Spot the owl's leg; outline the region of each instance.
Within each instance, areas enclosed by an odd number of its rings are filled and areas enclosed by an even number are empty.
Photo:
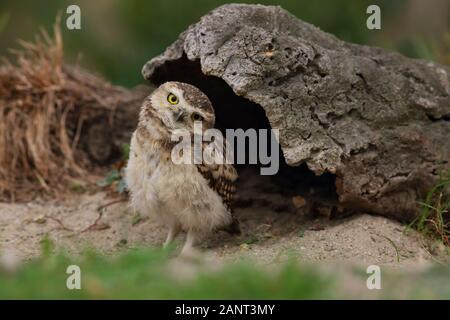
[[[195,253],[195,251],[194,247],[198,239],[198,237],[196,233],[194,231],[190,230],[187,233],[186,241],[182,249],[181,254],[181,255],[185,256],[187,255],[187,256],[191,255]]]
[[[171,225],[166,239],[163,246],[164,248],[171,244],[176,236],[178,235],[181,230],[181,228],[179,224],[175,223]]]

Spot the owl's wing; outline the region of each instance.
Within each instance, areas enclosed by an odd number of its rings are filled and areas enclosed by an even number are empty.
[[[207,164],[203,163],[201,164],[197,164],[197,169],[208,182],[210,187],[218,193],[221,197],[224,203],[227,207],[230,212],[232,212],[232,207],[233,197],[236,191],[235,182],[238,177],[237,173],[234,167],[230,164]]]
[[[235,181],[238,179],[238,175],[236,170],[232,164],[222,163],[215,163],[209,164],[204,161],[202,163],[196,165],[199,172],[208,182],[210,187],[217,192],[222,199],[224,204],[232,215],[232,220],[231,225],[223,229],[226,231],[233,234],[240,234],[239,221],[233,216],[233,206],[232,206],[234,195],[236,191]],[[206,148],[204,144],[202,148]]]

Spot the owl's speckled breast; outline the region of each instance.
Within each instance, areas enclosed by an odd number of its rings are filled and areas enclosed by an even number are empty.
[[[134,135],[130,148],[130,158],[126,170],[127,184],[131,194],[131,204],[135,209],[143,214],[148,214],[160,218],[163,222],[170,223],[175,219],[186,229],[202,229],[206,227],[209,229],[229,223],[231,216],[225,207],[220,197],[209,187],[207,182],[193,164],[174,164],[170,158],[157,147],[150,144],[142,148]]]

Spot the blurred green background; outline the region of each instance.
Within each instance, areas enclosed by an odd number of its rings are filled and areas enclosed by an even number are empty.
[[[0,55],[8,55],[8,48],[17,47],[17,39],[32,40],[41,26],[50,30],[58,12],[62,12],[62,22],[66,61],[72,63],[80,61],[83,66],[102,75],[115,83],[130,87],[143,82],[140,72],[142,66],[146,61],[162,52],[180,33],[210,10],[229,1],[211,0],[154,0],[150,1],[138,0],[98,0],[94,1],[84,0],[75,1],[57,0],[36,1],[28,0],[0,0]],[[408,56],[433,60],[442,63],[450,64],[450,0],[425,1],[421,0],[386,0],[382,1],[368,0],[318,0],[314,1],[300,0],[281,0],[277,1],[259,0],[238,2],[280,5],[298,17],[336,35],[346,41],[383,47],[389,49],[399,51]],[[82,29],[70,31],[65,28],[66,9],[69,4],[78,4],[81,8],[81,17]],[[377,4],[381,7],[382,30],[367,30],[366,25],[366,7],[371,4]]]

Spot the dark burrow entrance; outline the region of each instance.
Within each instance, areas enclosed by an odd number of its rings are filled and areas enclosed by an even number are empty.
[[[235,165],[239,173],[236,207],[257,206],[269,207],[276,212],[291,212],[301,210],[308,213],[330,216],[335,212],[337,200],[334,175],[329,172],[317,177],[305,164],[295,167],[287,165],[280,147],[279,152],[279,172],[272,176],[266,176],[260,175],[261,164],[251,165]],[[210,99],[216,112],[216,127],[224,133],[226,129],[271,129],[270,125],[264,110],[261,106],[235,94],[231,88],[222,79],[211,76],[207,76],[202,73],[199,61],[190,61],[184,56],[178,60],[167,62],[156,70],[150,79],[153,84],[159,85],[167,81],[177,81],[189,83],[201,89]],[[250,150],[247,145],[246,151]]]

